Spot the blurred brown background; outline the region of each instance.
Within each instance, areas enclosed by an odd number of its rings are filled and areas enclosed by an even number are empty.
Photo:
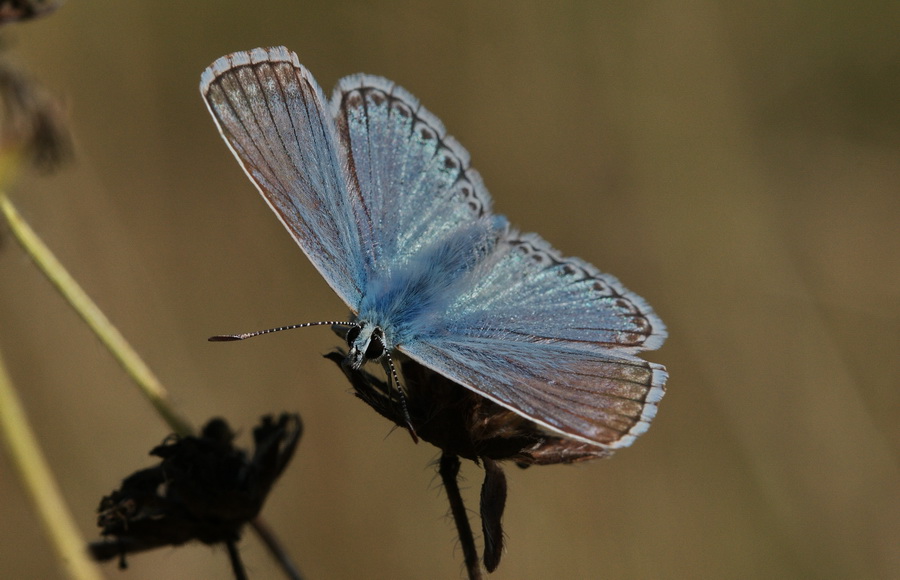
[[[384,75],[411,90],[469,150],[501,212],[523,229],[538,231],[564,253],[586,258],[647,299],[670,327],[665,348],[646,356],[670,369],[668,392],[652,430],[610,461],[522,470],[509,466],[508,549],[495,578],[900,578],[900,355],[900,8],[896,2],[651,2],[621,3],[345,2],[94,2],[71,1],[48,19],[3,29],[4,54],[48,86],[66,105],[76,141],[76,160],[53,176],[28,175],[10,192],[24,214],[170,389],[181,410],[198,424],[215,414],[248,431],[262,413],[298,410],[307,432],[264,512],[309,578],[458,578],[462,561],[427,443],[416,446],[353,396],[338,370],[319,356],[338,342],[326,328],[273,336],[237,344],[208,344],[206,336],[344,316],[347,311],[291,241],[222,143],[197,91],[200,73],[215,58],[232,51],[283,43],[297,52],[328,93],[343,75],[360,72]],[[85,537],[96,538],[95,506],[127,473],[152,463],[147,453],[168,431],[99,343],[9,239],[0,250],[0,348]],[[18,482],[0,453],[0,563],[7,578],[54,578],[59,572]],[[106,566],[109,578],[228,577],[225,550],[193,545],[134,557],[127,574]],[[253,578],[279,577],[258,541],[249,534],[241,549]],[[464,469],[469,507],[475,510],[482,471],[468,463]]]

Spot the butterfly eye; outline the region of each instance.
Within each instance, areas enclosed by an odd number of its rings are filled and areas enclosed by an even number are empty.
[[[355,341],[358,337],[361,331],[361,327],[357,325],[352,327],[351,327],[349,331],[347,332],[346,339],[348,346],[352,347]]]
[[[373,360],[380,358],[384,354],[385,350],[384,346],[380,340],[381,339],[373,339],[369,344],[366,350],[365,355],[366,359]]]
[[[385,352],[385,347],[383,337],[380,333],[374,332],[365,352],[365,358],[368,360],[374,360],[380,358]]]

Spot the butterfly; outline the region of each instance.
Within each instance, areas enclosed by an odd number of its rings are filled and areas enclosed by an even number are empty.
[[[665,391],[666,369],[636,356],[639,351],[660,348],[667,335],[664,324],[643,299],[626,289],[616,278],[579,259],[563,257],[538,235],[519,232],[491,210],[491,198],[467,152],[410,93],[385,78],[362,74],[342,78],[329,101],[311,74],[287,48],[277,47],[232,53],[217,60],[202,74],[200,91],[225,141],[262,196],[315,267],[353,313],[348,325],[346,364],[355,369],[370,361],[385,361],[395,351],[553,432],[609,450],[628,446],[649,427]]]

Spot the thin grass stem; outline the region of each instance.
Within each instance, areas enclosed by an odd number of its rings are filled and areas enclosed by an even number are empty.
[[[103,577],[99,569],[89,557],[86,545],[65,502],[28,421],[27,416],[0,356],[0,433],[8,451],[8,455],[41,521],[65,574],[73,580],[101,580]]]
[[[195,431],[190,423],[178,414],[169,401],[167,392],[159,380],[117,329],[89,297],[22,217],[5,194],[0,193],[0,210],[8,222],[14,237],[38,267],[88,325],[132,379],[173,431],[180,435],[190,435]]]

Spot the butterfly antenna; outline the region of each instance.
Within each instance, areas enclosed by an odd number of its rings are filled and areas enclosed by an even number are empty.
[[[335,326],[353,326],[354,323],[343,321],[319,321],[292,325],[262,330],[247,333],[226,335],[214,335],[207,340],[214,342],[219,341],[238,341],[266,334],[295,329],[326,325]]]
[[[385,356],[389,370],[389,376],[398,394],[400,405],[407,429],[413,439],[414,443],[418,443],[419,439],[412,424],[411,418],[408,407],[406,395],[400,386],[400,382],[398,376],[393,360],[389,353],[386,353]]]

